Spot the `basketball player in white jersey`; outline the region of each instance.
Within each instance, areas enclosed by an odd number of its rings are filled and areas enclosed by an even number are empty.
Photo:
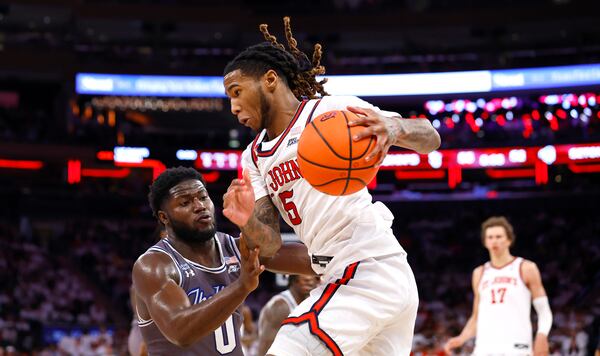
[[[511,256],[510,247],[515,242],[515,235],[512,226],[504,216],[490,218],[482,223],[481,232],[482,243],[489,252],[490,261],[474,269],[472,277],[472,285],[474,293],[473,312],[460,335],[452,338],[445,344],[445,350],[449,355],[452,349],[461,347],[470,338],[475,337],[475,355],[533,355],[540,356],[549,354],[548,336],[552,323],[552,315],[539,270],[535,263],[519,257]],[[538,319],[537,333],[532,346],[532,327],[530,316],[532,303],[536,311]]]
[[[258,355],[265,355],[267,351],[273,342],[282,322],[287,318],[291,311],[295,309],[300,303],[308,297],[310,293],[317,285],[319,281],[318,277],[314,276],[290,275],[288,281],[289,285],[288,289],[272,297],[261,310],[258,323],[259,327],[259,336]]]
[[[366,125],[365,130],[352,139],[358,140],[372,135],[377,137],[377,147],[366,159],[378,166],[392,144],[427,154],[440,146],[439,136],[428,120],[404,120],[396,113],[383,111],[356,97],[327,97],[321,82],[317,82],[314,76],[325,72],[320,64],[321,48],[316,46],[312,62],[298,50],[289,25],[289,18],[284,18],[289,53],[262,24],[261,29],[268,42],[249,47],[228,64],[224,71],[224,85],[231,102],[231,110],[240,123],[258,132],[257,137],[243,153],[244,178],[233,181],[224,197],[224,215],[239,227],[251,246],[260,244],[263,257],[273,255],[281,245],[279,215],[283,218],[307,247],[314,272],[322,275],[324,284],[318,287],[286,319],[267,354],[279,356],[326,355],[409,355],[418,304],[418,294],[413,274],[406,260],[406,253],[394,236],[391,227],[394,215],[381,203],[373,203],[367,188],[346,196],[331,196],[319,192],[303,179],[297,164],[297,142],[303,130],[313,117],[330,110],[351,110],[360,117],[348,125]]]

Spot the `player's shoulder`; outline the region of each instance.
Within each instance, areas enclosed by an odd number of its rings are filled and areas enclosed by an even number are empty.
[[[472,277],[473,281],[479,281],[483,275],[484,272],[486,268],[486,264],[484,263],[474,268],[472,272]]]
[[[358,106],[363,105],[367,102],[355,96],[325,96],[320,99],[319,107],[324,111],[335,110],[339,110],[346,109],[347,106]]]
[[[233,249],[234,247],[237,248],[236,244],[237,242],[236,241],[237,239],[231,235],[228,234],[223,232],[218,231],[217,230],[216,235],[222,245],[224,244],[224,245]]]
[[[484,271],[486,264],[484,263],[474,268],[472,272],[473,275],[479,275]]]
[[[275,315],[282,314],[288,315],[291,310],[287,302],[280,295],[276,295],[271,299],[271,303],[269,303],[268,313]]]
[[[520,266],[522,273],[526,274],[527,273],[535,273],[537,270],[538,272],[538,267],[536,263],[530,260],[528,260],[524,258],[522,258],[522,262],[521,262]]]
[[[160,267],[160,266],[172,264],[173,262],[172,258],[168,254],[168,252],[155,249],[150,249],[138,257],[134,264],[134,269],[136,266],[145,268],[152,267]]]
[[[172,259],[167,252],[163,252],[159,250],[149,250],[137,258],[133,266],[132,273],[134,279],[139,278],[161,278],[164,276],[172,276],[177,274],[177,268]]]
[[[224,241],[229,242],[234,240],[234,238],[233,236],[223,232],[219,231],[218,230],[215,234],[220,240],[222,242]]]

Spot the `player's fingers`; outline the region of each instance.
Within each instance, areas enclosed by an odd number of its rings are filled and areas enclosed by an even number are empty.
[[[243,171],[243,181],[244,185],[251,185],[251,180],[250,178],[248,169],[244,168]]]
[[[384,155],[381,155],[380,157],[374,165],[375,168],[377,169],[381,168],[380,167],[383,163],[385,157],[385,153]]]
[[[240,242],[240,253],[241,251],[243,256],[245,252],[246,253],[248,253],[248,249],[246,239],[242,232],[241,234],[240,232],[239,240]]]
[[[364,108],[352,106],[347,106],[347,109],[352,112],[358,115],[365,116],[373,115],[376,113],[375,112],[368,108]]]
[[[257,246],[256,248],[252,249],[249,251],[249,255],[248,262],[252,264],[254,266],[258,260],[259,250]]]
[[[354,141],[358,141],[366,137],[369,137],[375,135],[374,130],[372,127],[368,127],[363,130],[353,135],[353,139]]]
[[[353,106],[347,106],[347,110],[356,114],[365,116],[367,115],[365,111],[361,108]]]
[[[222,212],[225,217],[229,219],[232,217],[231,209],[227,208],[224,208]]]
[[[378,143],[379,144],[376,144],[373,150],[370,154],[366,156],[365,160],[368,162],[372,160],[376,157],[381,153],[382,153],[384,149],[383,145]]]
[[[357,116],[353,118],[350,118],[348,124],[349,127],[356,126],[367,126],[365,125],[368,119],[366,116]]]

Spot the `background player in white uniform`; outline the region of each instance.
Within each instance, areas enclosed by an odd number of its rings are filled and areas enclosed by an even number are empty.
[[[509,247],[514,243],[515,237],[512,226],[505,217],[491,217],[483,223],[481,229],[482,241],[490,256],[490,261],[478,267],[473,271],[472,282],[474,294],[473,313],[459,336],[451,338],[445,346],[446,353],[450,353],[452,349],[460,347],[470,338],[475,337],[475,355],[548,355],[548,335],[552,322],[552,314],[537,265],[533,262],[511,255]],[[532,299],[538,318],[538,327],[532,354],[532,327],[530,318]]]
[[[391,231],[393,215],[382,203],[373,203],[366,188],[352,195],[339,197],[326,195],[317,191],[301,177],[297,164],[297,141],[307,122],[318,115],[331,110],[352,110],[361,117],[352,124],[368,126],[356,140],[373,135],[377,136],[377,149],[366,159],[374,159],[381,152],[383,158],[392,144],[427,154],[440,146],[439,135],[427,120],[405,120],[395,113],[385,112],[355,97],[328,97],[314,76],[325,72],[320,64],[321,48],[316,45],[312,62],[296,48],[287,17],[285,22],[289,53],[262,24],[261,29],[269,42],[249,47],[228,64],[224,72],[224,85],[231,102],[231,110],[241,123],[259,132],[256,138],[243,154],[244,180],[234,180],[224,198],[224,215],[239,226],[251,247],[253,243],[260,245],[262,254],[268,256],[276,252],[281,244],[278,211],[308,249],[314,271],[323,275],[324,284],[313,291],[310,297],[300,304],[285,321],[268,353],[277,356],[335,354],[409,355],[418,301],[416,284],[404,252]],[[323,99],[313,99],[318,92]]]
[[[261,310],[258,323],[259,327],[259,336],[258,355],[265,355],[267,351],[273,342],[282,322],[287,318],[291,311],[295,309],[297,305],[307,298],[312,290],[316,287],[319,281],[318,277],[314,276],[290,275],[288,289],[272,297]]]

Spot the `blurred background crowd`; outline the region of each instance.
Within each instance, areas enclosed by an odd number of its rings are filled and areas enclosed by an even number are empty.
[[[600,64],[600,35],[598,3],[591,0],[497,0],[489,2],[426,0],[229,1],[143,0],[107,1],[90,0],[22,1],[0,2],[0,277],[0,355],[127,355],[127,340],[133,316],[129,301],[132,265],[139,255],[160,238],[146,198],[149,184],[166,166],[191,165],[203,173],[216,208],[219,230],[235,235],[239,231],[221,215],[222,194],[238,172],[237,157],[255,135],[237,123],[224,97],[105,95],[78,92],[76,73],[220,76],[227,61],[243,48],[261,40],[258,23],[269,22],[271,31],[282,36],[282,15],[290,15],[299,47],[308,52],[316,41],[324,45],[323,63],[329,75],[421,73]],[[422,170],[427,155],[416,164],[390,163],[370,186],[371,194],[394,211],[394,234],[406,250],[419,287],[420,303],[413,347],[413,355],[442,355],[442,344],[461,330],[472,311],[471,271],[488,259],[479,237],[479,224],[491,215],[506,215],[515,227],[517,238],[513,253],[538,263],[554,314],[554,324],[549,337],[552,355],[592,355],[599,345],[600,327],[600,164],[600,67],[586,72],[572,72],[573,78],[591,77],[578,84],[520,90],[364,97],[372,103],[410,118],[427,118],[442,136],[443,165]],[[555,153],[526,159],[522,168],[491,166],[460,169],[447,160],[464,166],[456,152],[490,152],[495,149],[537,150],[542,148]],[[263,273],[260,287],[246,301],[255,319],[270,297],[285,288],[272,273]],[[136,147],[143,157],[138,161],[118,161],[116,147]],[[587,148],[582,155],[561,156],[560,144]],[[469,355],[472,343],[459,352]]]

